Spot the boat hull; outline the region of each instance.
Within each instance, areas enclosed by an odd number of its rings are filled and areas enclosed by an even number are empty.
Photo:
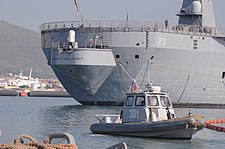
[[[119,135],[137,137],[153,138],[168,139],[177,139],[188,140],[192,139],[192,136],[198,131],[204,128],[204,123],[200,122],[203,118],[197,119],[194,117],[186,117],[184,118],[179,118],[163,121],[154,122],[150,123],[96,123],[92,125],[91,125],[90,129],[93,133],[100,134],[106,134]]]

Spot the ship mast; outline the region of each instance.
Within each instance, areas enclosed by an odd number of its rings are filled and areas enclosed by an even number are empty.
[[[79,2],[78,0],[74,0],[75,6],[76,6],[76,10],[77,10],[80,16],[81,22],[81,26],[85,25],[84,24],[84,21],[81,11],[80,7]]]

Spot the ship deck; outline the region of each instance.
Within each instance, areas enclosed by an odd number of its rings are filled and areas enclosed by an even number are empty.
[[[51,31],[59,31],[73,29],[84,31],[92,31],[113,32],[147,32],[145,31],[156,32],[168,33],[192,35],[201,36],[202,36],[225,37],[225,29],[223,28],[207,27],[190,25],[174,24],[169,23],[167,26],[162,22],[140,21],[86,21],[82,22],[78,21],[62,21],[60,22],[53,22],[43,23],[41,26],[41,32],[43,33]]]

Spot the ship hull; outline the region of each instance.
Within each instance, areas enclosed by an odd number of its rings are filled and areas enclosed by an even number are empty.
[[[222,74],[225,62],[222,55],[209,52],[203,52],[198,56],[190,51],[186,51],[170,49],[152,49],[148,51],[143,52],[143,60],[139,63],[130,64],[125,62],[120,65],[112,66],[97,66],[89,65],[91,66],[69,65],[53,65],[52,68],[59,79],[69,93],[78,101],[83,104],[112,105],[119,105],[123,104],[123,99],[124,93],[128,91],[131,83],[131,79],[128,74],[137,81],[139,85],[143,87],[145,84],[142,82],[147,82],[147,70],[148,64],[150,69],[149,74],[149,78],[164,88],[162,89],[169,91],[173,102],[198,103],[225,103],[225,86],[222,78]],[[158,59],[153,60],[148,63],[148,59],[153,56]],[[125,54],[128,48],[123,48]],[[208,58],[212,61],[207,62]],[[84,78],[83,76],[86,76],[86,82]],[[88,74],[93,74],[90,76],[86,75]],[[121,47],[120,52],[121,54],[122,52]],[[144,51],[146,49],[139,49]],[[178,62],[177,59],[181,59]],[[123,70],[127,70],[127,73]]]
[[[172,29],[158,31],[154,29],[150,30],[139,28],[123,28],[119,29],[115,28],[101,28],[97,27],[89,28],[72,28],[50,29],[42,31],[42,48],[49,63],[58,78],[70,95],[79,102],[83,104],[110,105],[122,105],[124,100],[123,97],[130,87],[133,78],[142,89],[150,79],[155,83],[162,86],[162,90],[167,90],[170,94],[172,102],[193,103],[225,103],[225,48],[225,37],[216,35],[214,32],[207,33],[197,32],[190,32],[191,27],[181,31]],[[76,38],[79,48],[71,51],[66,51],[66,44],[69,30],[76,30]],[[94,41],[94,47],[87,42]]]

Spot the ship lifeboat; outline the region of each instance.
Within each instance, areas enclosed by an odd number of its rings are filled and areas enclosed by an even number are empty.
[[[19,96],[22,97],[24,97],[28,94],[24,91],[20,91],[22,92],[19,92]]]

